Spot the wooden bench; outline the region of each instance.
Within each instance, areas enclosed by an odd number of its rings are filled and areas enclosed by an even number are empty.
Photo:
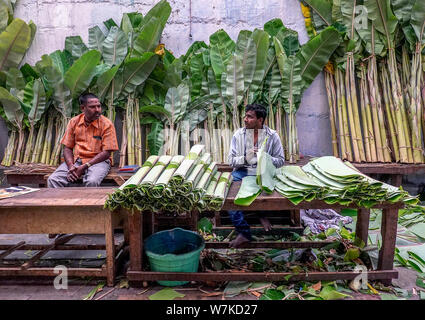
[[[41,187],[46,187],[48,178],[54,171],[53,169],[49,170],[43,170],[43,172],[23,172],[16,169],[12,167],[10,167],[3,172],[6,177],[6,182],[12,186],[35,184]],[[117,167],[112,167],[107,175],[102,182],[114,183],[119,186],[123,184],[133,173],[126,173],[128,172],[121,173]]]
[[[116,253],[122,249],[126,241],[119,244],[115,243],[114,230],[125,227],[126,219],[126,213],[118,212],[111,213],[108,209],[103,208],[107,194],[113,192],[114,188],[86,188],[43,188],[38,191],[14,197],[0,200],[0,234],[69,234],[49,244],[39,245],[27,244],[23,241],[13,245],[4,245],[0,246],[4,252],[0,254],[0,260],[17,250],[36,250],[40,251],[21,266],[0,266],[0,277],[25,276],[42,276],[57,277],[54,268],[46,267],[35,267],[34,263],[51,250],[89,250],[102,249],[106,250],[106,263],[100,268],[68,268],[68,277],[106,277],[108,286],[113,286],[116,272]],[[66,243],[72,238],[72,234],[101,234],[105,236],[105,246],[73,245]]]

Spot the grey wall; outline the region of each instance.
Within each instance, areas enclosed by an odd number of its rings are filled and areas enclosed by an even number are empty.
[[[173,10],[164,31],[161,41],[177,56],[184,54],[193,41],[202,40],[208,43],[211,34],[222,27],[235,41],[241,29],[263,28],[264,23],[274,18],[280,18],[287,27],[298,31],[301,44],[309,40],[304,25],[304,21],[298,0],[175,0],[168,0]],[[32,46],[27,54],[25,61],[32,64],[38,61],[42,55],[64,47],[65,37],[73,35],[80,35],[84,41],[88,42],[88,29],[96,24],[103,28],[102,21],[112,18],[119,23],[123,13],[137,11],[144,14],[159,0],[73,0],[41,0],[37,1],[27,0],[18,0],[15,16],[27,21],[33,20],[37,26],[37,32]],[[308,155],[328,155],[332,153],[328,108],[323,76],[321,74],[305,93],[297,117],[298,133],[301,153]],[[2,153],[7,142],[5,125],[0,123],[0,149]]]

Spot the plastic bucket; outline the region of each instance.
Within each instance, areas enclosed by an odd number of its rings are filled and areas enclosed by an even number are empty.
[[[199,264],[200,252],[204,249],[205,245],[204,238],[197,233],[179,228],[174,228],[174,229],[158,232],[153,234],[146,239],[144,244],[145,250],[149,260],[150,266],[152,271],[165,272],[197,272]],[[165,286],[173,286],[182,285],[187,283],[190,281],[158,281],[159,284]]]

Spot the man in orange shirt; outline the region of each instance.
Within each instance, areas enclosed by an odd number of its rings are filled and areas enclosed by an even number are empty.
[[[118,151],[118,146],[115,129],[113,123],[107,118],[101,115],[101,105],[98,98],[94,94],[88,93],[80,96],[79,101],[82,112],[81,114],[71,119],[61,142],[64,146],[63,156],[65,160],[48,179],[47,183],[50,188],[66,187],[82,178],[84,186],[91,187],[99,186],[102,181],[109,171],[111,164],[111,151]]]

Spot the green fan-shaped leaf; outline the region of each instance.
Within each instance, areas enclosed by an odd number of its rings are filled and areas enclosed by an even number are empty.
[[[297,56],[300,61],[302,69],[301,70],[301,76],[303,80],[305,89],[308,88],[313,81],[327,63],[330,57],[338,46],[339,46],[341,39],[339,32],[333,27],[328,27],[317,36],[313,38],[303,45]]]
[[[235,53],[240,59],[242,63],[243,76],[244,84],[244,90],[248,89],[253,79],[256,68],[256,59],[257,51],[256,44],[252,35],[252,31],[242,30],[239,34],[236,45],[236,49]]]
[[[0,2],[0,33],[4,31],[8,25],[9,19],[9,12],[8,8],[4,2]]]
[[[33,79],[41,77],[40,76],[36,70],[31,66],[27,63],[25,63],[20,69],[21,72],[27,83]]]
[[[15,68],[10,68],[6,73],[7,77],[6,84],[7,89],[14,88],[20,90],[24,89],[26,84],[25,81],[24,77],[21,71]]]
[[[124,63],[122,86],[121,93],[130,94],[135,91],[137,86],[141,85],[149,76],[154,69],[156,65],[158,60],[158,56],[151,52],[146,52],[139,58],[134,58],[130,59]]]
[[[99,76],[96,83],[97,87],[97,95],[102,102],[110,85],[118,70],[119,66],[120,65],[117,65],[109,69]]]
[[[22,122],[24,117],[24,113],[18,100],[9,93],[5,88],[1,87],[0,88],[0,102],[3,106],[4,111],[7,118],[16,128],[22,128]]]
[[[164,28],[171,13],[171,7],[169,3],[165,0],[161,0],[153,7],[147,12],[143,20],[142,24],[146,23],[151,19],[154,17],[158,18],[162,28]]]
[[[171,115],[170,119],[173,124],[179,122],[183,117],[186,111],[186,109],[190,99],[189,88],[185,83],[181,83],[178,87],[175,87],[168,89],[165,101],[164,107]]]
[[[128,39],[125,33],[120,29],[116,27],[112,27],[110,30],[108,35],[104,41],[102,45],[102,52],[105,63],[111,67],[115,65],[120,65],[125,58],[127,54],[127,43]]]
[[[413,28],[415,32],[416,36],[422,44],[424,44],[425,38],[424,34],[425,30],[425,2],[420,0],[416,0],[412,8],[411,21],[411,25]]]
[[[102,48],[103,42],[106,38],[104,34],[101,29],[97,26],[95,26],[89,29],[89,36],[88,45],[89,49],[93,50],[97,50],[101,52],[102,52]]]
[[[299,59],[295,56],[291,56],[283,60],[283,73],[285,76],[282,81],[282,91],[281,95],[284,109],[289,114],[296,112],[298,108],[303,85],[301,74],[301,65]]]
[[[158,121],[152,123],[150,130],[147,136],[149,151],[151,155],[159,155],[159,153],[161,149],[164,144],[164,127],[163,122],[158,120]]]
[[[69,52],[71,55],[73,61],[74,61],[80,58],[84,53],[88,51],[87,47],[84,43],[80,36],[70,36],[65,38],[65,50]]]
[[[65,50],[66,51],[55,50],[57,51],[55,51],[49,55],[52,60],[53,64],[61,73],[63,76],[67,72],[70,67],[72,63],[72,58],[69,52]]]
[[[24,56],[30,45],[31,37],[31,30],[29,26],[21,19],[15,18],[9,26],[0,35],[0,71],[9,69],[9,68],[13,67],[17,68],[21,62]]]
[[[265,76],[266,68],[267,55],[269,46],[269,37],[268,33],[262,30],[255,29],[252,35],[254,41],[256,45],[256,65],[254,74],[251,83],[249,90],[250,92],[249,99],[249,103],[252,103],[254,94],[257,91]]]
[[[222,73],[225,72],[227,65],[231,59],[236,46],[234,42],[228,35],[224,30],[221,29],[216,32],[210,36],[210,53],[211,65],[214,71],[214,72],[218,86],[221,87],[221,81]]]
[[[313,11],[314,13],[318,15],[323,22],[324,25],[328,26],[332,25],[333,22],[332,17],[332,5],[329,1],[325,0],[304,0],[310,7]],[[315,22],[317,28],[317,22]]]
[[[153,51],[158,44],[161,35],[167,21],[171,13],[171,8],[167,1],[161,1],[151,9],[145,16],[143,20],[142,25],[139,36],[135,41],[134,46],[134,53],[140,55],[145,52],[149,51]]]
[[[46,109],[47,102],[46,99],[46,95],[43,84],[40,79],[36,79],[33,84],[31,88],[26,87],[24,93],[26,97],[31,97],[30,106],[31,104],[31,109],[28,115],[28,119],[32,127],[40,120]]]
[[[234,54],[227,66],[226,76],[226,91],[222,93],[224,93],[227,99],[232,105],[233,109],[237,108],[242,100],[244,92],[244,84],[243,63],[240,57]]]
[[[391,10],[390,1],[388,0],[364,0],[364,4],[367,9],[369,19],[371,19],[377,31],[381,33],[386,37],[387,41],[393,42],[394,35],[398,22],[396,17]]]
[[[66,73],[64,77],[64,81],[67,86],[70,90],[73,98],[78,97],[81,93],[85,91],[89,85],[95,74],[95,69],[100,60],[101,54],[96,50],[90,50],[81,56],[69,69]]]
[[[412,7],[415,2],[415,0],[391,0],[391,5],[395,16],[396,16],[400,23],[404,24],[405,22],[409,22],[411,18],[412,11]]]
[[[272,37],[276,36],[279,31],[283,28],[284,28],[284,25],[281,19],[277,18],[269,21],[264,24],[264,31],[266,32]]]
[[[158,116],[167,118],[169,122],[172,116],[170,112],[168,110],[161,106],[157,105],[150,105],[148,106],[144,106],[139,108],[139,112],[142,113],[151,113]]]
[[[103,22],[103,23],[109,31],[111,28],[111,27],[115,26],[118,27],[118,26],[115,21],[111,18],[107,20]]]

